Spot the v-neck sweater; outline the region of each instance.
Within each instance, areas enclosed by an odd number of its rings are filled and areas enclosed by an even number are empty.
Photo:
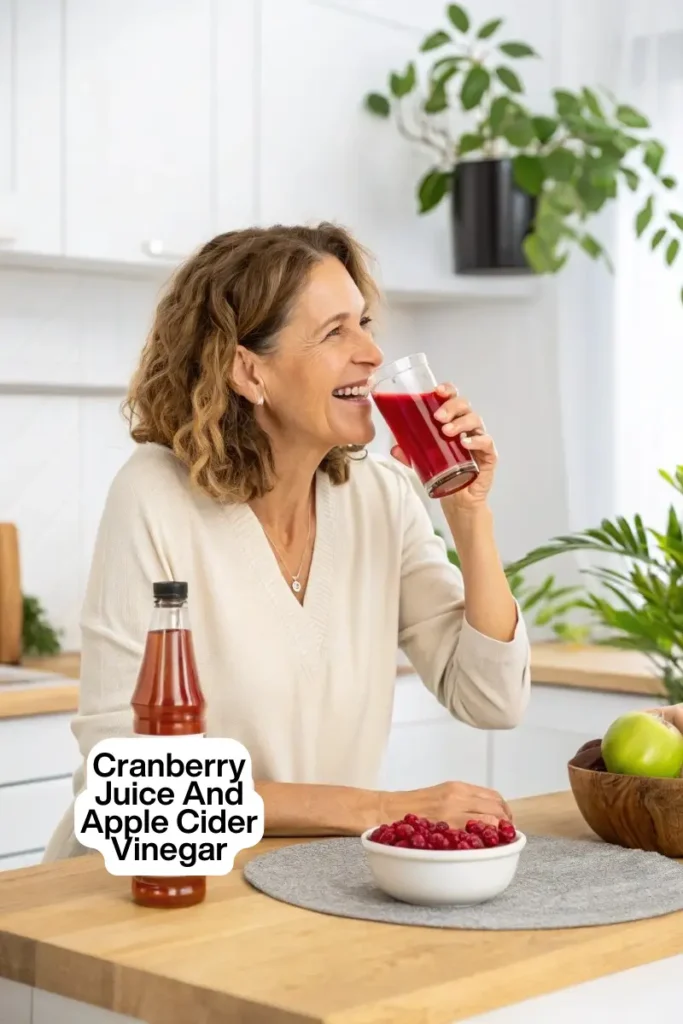
[[[510,729],[521,721],[530,693],[530,646],[520,609],[514,639],[504,643],[479,633],[466,620],[462,575],[450,561],[408,470],[396,462],[371,456],[352,462],[349,481],[335,486],[323,470],[316,474],[316,527],[312,559],[303,605],[290,588],[256,516],[248,504],[219,504],[191,486],[185,466],[163,445],[140,445],[114,478],[102,513],[81,617],[82,639],[79,711],[71,725],[84,762],[74,774],[74,796],[84,787],[84,764],[93,745],[104,738],[132,735],[131,704],[153,608],[152,584],[159,580],[187,581],[188,607],[199,677],[206,700],[206,735],[236,738],[249,749],[254,780],[342,785],[376,790],[391,728],[398,648],[404,651],[425,686],[456,718],[479,729]],[[73,809],[69,809],[47,848],[46,861],[85,852],[73,835]]]

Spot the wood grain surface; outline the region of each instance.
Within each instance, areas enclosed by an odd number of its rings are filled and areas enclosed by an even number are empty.
[[[578,807],[591,828],[605,841],[631,848],[655,851],[674,858],[683,858],[683,779],[662,779],[620,775],[605,771],[600,751],[601,741],[596,739],[582,747],[569,764],[570,784]]]
[[[19,543],[19,536],[15,524],[2,522],[0,526],[0,664],[17,664],[21,658],[23,623],[23,600],[21,586]]]
[[[645,655],[616,648],[593,645],[582,646],[558,643],[539,643],[532,646],[532,659],[531,674],[533,683],[563,686],[602,691],[644,695],[665,696],[666,692],[651,663]]]
[[[352,920],[317,914],[269,899],[245,884],[238,868],[250,858],[292,840],[268,840],[239,856],[235,870],[226,877],[210,880],[205,904],[178,912],[146,910],[130,903],[128,880],[108,876],[97,854],[69,861],[0,874],[0,975],[130,1016],[151,1024],[346,1024],[450,1024],[505,1005],[679,953],[683,942],[683,913],[623,925],[534,932],[479,932],[417,928]],[[513,805],[516,822],[526,832],[597,840],[579,816],[570,792],[518,801]]]

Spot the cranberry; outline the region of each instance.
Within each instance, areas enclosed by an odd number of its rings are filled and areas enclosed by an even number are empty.
[[[413,826],[413,827],[417,825],[420,821],[420,819],[417,815],[413,814],[405,814],[403,821]]]
[[[412,825],[404,822],[398,825],[395,830],[396,836],[401,839],[409,839],[413,836],[415,831]]]
[[[462,841],[458,841],[454,848],[457,850],[468,850],[472,848],[469,842],[464,840],[460,840]]]
[[[485,823],[481,821],[477,820],[469,820],[466,824],[465,828],[468,833],[473,834],[479,834],[487,827]]]
[[[495,847],[500,845],[500,841],[497,830],[492,827],[483,830],[481,837],[485,846],[488,847]]]
[[[412,837],[410,841],[411,847],[415,849],[425,849],[427,846],[427,841],[424,835],[420,833],[416,832]]]
[[[477,835],[469,835],[468,844],[470,849],[483,849],[485,844],[483,840]]]
[[[504,844],[508,844],[514,842],[516,839],[516,831],[513,825],[506,823],[499,825],[498,832],[499,837]]]
[[[434,830],[440,832],[448,832],[450,828],[449,823],[444,821],[437,821],[434,826]]]
[[[404,839],[400,839],[392,845],[396,846],[394,847],[409,848],[411,844],[409,840]]]
[[[429,849],[442,850],[447,848],[449,844],[445,836],[440,832],[432,832],[427,841]]]
[[[385,845],[391,845],[395,838],[395,833],[392,828],[388,828],[383,831],[382,835],[379,841]]]

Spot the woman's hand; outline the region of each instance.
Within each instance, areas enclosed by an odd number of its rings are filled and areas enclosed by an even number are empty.
[[[380,794],[380,821],[388,823],[402,819],[405,814],[413,813],[434,821],[447,821],[452,828],[463,828],[469,819],[477,819],[495,825],[502,819],[513,820],[511,809],[499,793],[493,790],[460,782],[448,782],[426,788],[399,792],[384,792]]]
[[[671,705],[648,709],[648,713],[655,714],[661,714],[666,720],[674,725],[683,733],[683,702],[675,705]]]
[[[470,403],[464,398],[458,395],[457,389],[450,382],[438,386],[435,393],[447,399],[434,415],[441,428],[444,436],[450,439],[458,435],[465,448],[472,452],[480,471],[475,480],[467,487],[442,499],[442,503],[456,510],[469,511],[485,504],[492,485],[498,457],[492,437],[488,435],[482,418],[472,410]],[[411,463],[399,445],[392,447],[392,455],[408,467]]]

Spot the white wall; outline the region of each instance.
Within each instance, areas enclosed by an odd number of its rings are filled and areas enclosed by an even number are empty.
[[[185,216],[163,239],[173,250],[200,242],[209,233],[252,221],[338,219],[353,229],[381,260],[383,276],[409,282],[450,276],[450,249],[446,207],[423,219],[415,214],[414,185],[425,156],[413,154],[391,126],[372,121],[360,110],[363,92],[382,86],[385,70],[411,58],[424,31],[440,23],[444,5],[431,0],[253,0],[205,0],[194,10],[222,32],[209,55],[221,101],[201,130],[217,130],[212,146],[220,172],[186,164],[186,181],[168,180],[144,226],[146,163],[165,159],[164,142],[146,141],[145,131],[164,113],[169,123],[157,130],[184,133],[191,107],[176,108],[184,80],[174,78],[166,110],[163,90],[145,96],[139,123],[129,132],[141,162],[133,196],[124,152],[119,175],[99,175],[99,164],[115,141],[93,117],[93,101],[110,76],[125,70],[114,55],[127,29],[140,32],[139,12],[153,12],[158,0],[95,5],[69,0],[66,10],[66,153],[60,154],[60,210],[48,186],[43,189],[43,209],[51,211],[49,248],[58,238],[66,254],[128,258],[145,238],[156,237],[182,189],[194,196],[189,175],[207,176],[207,202],[196,214],[196,239]],[[153,311],[158,287],[152,280],[70,272],[0,268],[0,519],[15,521],[20,528],[25,591],[40,596],[71,649],[79,646],[78,613],[97,523],[109,482],[131,447],[118,408]],[[493,499],[504,558],[511,558],[566,526],[564,462],[557,392],[557,342],[553,288],[543,286],[532,301],[431,305],[395,304],[380,340],[387,356],[425,349],[439,377],[452,380],[475,402],[499,444],[501,464]],[[530,40],[548,59],[524,66],[533,100],[555,85],[557,42],[555,16],[559,0],[490,0],[476,7],[477,19],[503,14],[509,17],[510,36]],[[127,88],[107,110],[117,133],[135,113],[135,97]],[[21,32],[30,31],[29,17],[56,16],[55,0],[30,0],[21,10]],[[88,34],[101,11],[100,47],[110,61],[86,61]],[[176,31],[163,60],[167,72],[182,51],[182,33]],[[0,0],[0,55],[8,40],[2,37],[12,0]],[[163,5],[168,19],[187,13],[189,0]],[[26,156],[26,126],[21,120],[15,151]],[[13,170],[0,153],[0,193]],[[43,393],[7,395],[8,386],[21,385]],[[199,103],[205,80],[191,86]],[[113,393],[92,394],[93,384]]]

